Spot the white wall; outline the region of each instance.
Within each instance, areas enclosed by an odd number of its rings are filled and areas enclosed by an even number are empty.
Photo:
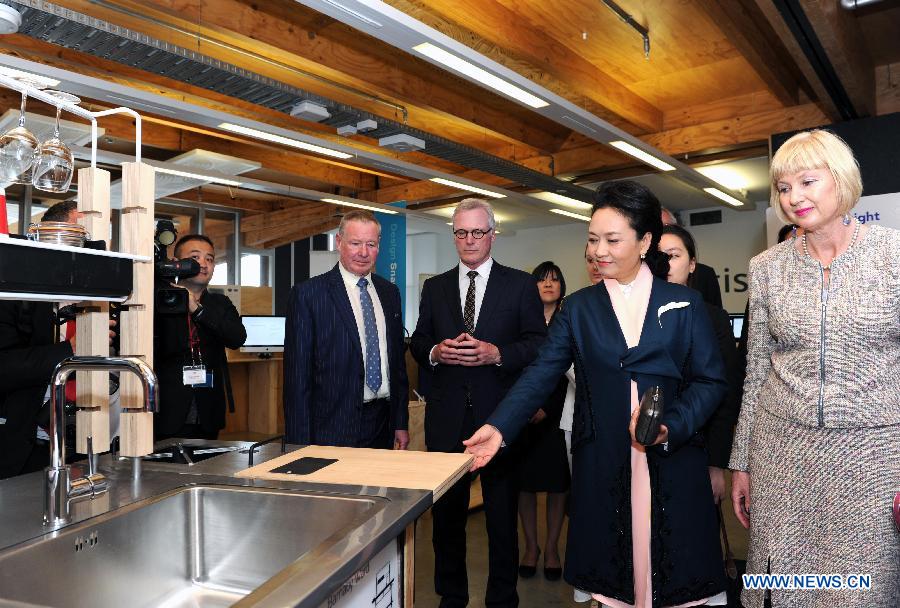
[[[339,259],[339,253],[336,251],[310,251],[310,269],[309,276],[312,277],[325,273],[332,269]]]
[[[588,223],[580,222],[535,229],[520,230],[511,236],[498,235],[493,248],[493,257],[501,263],[530,273],[537,265],[545,261],[552,261],[560,267],[567,284],[567,292],[571,293],[589,284],[584,262],[584,249],[587,243]]]
[[[426,277],[444,272],[459,262],[449,229],[444,231],[444,226],[441,222],[436,229],[440,229],[441,233],[427,232],[407,235],[406,259],[407,267],[406,277],[405,312],[405,326],[411,335],[414,330],[418,319],[419,297],[422,283]]]
[[[691,232],[697,243],[699,260],[715,269],[718,274],[724,309],[732,313],[743,313],[747,302],[748,268],[750,259],[766,248],[766,214],[767,202],[759,202],[754,211],[736,211],[719,207],[712,209],[722,209],[723,223],[703,226],[689,226],[690,211],[681,214],[686,228]]]

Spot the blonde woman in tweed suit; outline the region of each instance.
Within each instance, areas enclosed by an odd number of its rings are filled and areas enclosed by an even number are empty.
[[[747,573],[871,575],[870,590],[771,590],[771,606],[795,608],[896,608],[900,599],[900,534],[891,522],[891,500],[900,483],[900,232],[876,225],[862,226],[848,214],[863,191],[858,166],[849,147],[836,135],[820,130],[798,134],[785,142],[772,159],[772,205],[782,220],[802,228],[805,236],[788,240],[756,256],[750,264],[750,327],[745,394],[730,461],[734,471],[732,497],[736,515],[751,532]],[[764,606],[766,591],[744,590],[742,601],[747,608]]]

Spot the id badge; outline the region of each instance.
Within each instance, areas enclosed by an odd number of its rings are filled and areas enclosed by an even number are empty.
[[[194,366],[183,366],[183,384],[187,386],[201,385],[205,383],[207,379],[207,373],[204,365],[198,365]]]

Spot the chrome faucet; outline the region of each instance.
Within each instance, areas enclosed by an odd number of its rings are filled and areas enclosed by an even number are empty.
[[[66,523],[69,517],[69,502],[81,498],[92,498],[108,490],[106,477],[94,470],[92,442],[88,437],[88,475],[71,480],[70,475],[70,466],[65,464],[65,386],[68,378],[74,371],[131,371],[140,377],[143,388],[143,412],[159,412],[157,378],[151,367],[139,357],[74,356],[61,361],[54,370],[51,383],[51,401],[49,431],[50,441],[50,464],[45,470],[45,500],[44,523],[56,525]]]

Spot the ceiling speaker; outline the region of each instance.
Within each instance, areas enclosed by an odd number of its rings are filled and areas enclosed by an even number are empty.
[[[425,149],[425,140],[406,134],[402,133],[385,137],[379,139],[379,146],[387,148],[399,152],[420,151]]]

